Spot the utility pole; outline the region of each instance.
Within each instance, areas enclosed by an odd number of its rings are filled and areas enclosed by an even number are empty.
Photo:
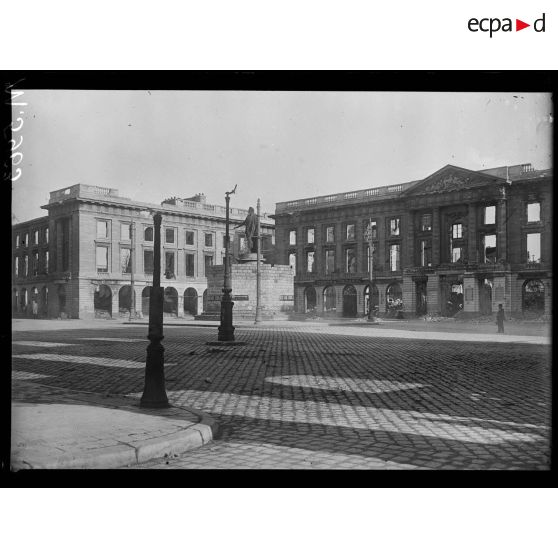
[[[372,220],[370,217],[369,223],[365,232],[365,238],[368,242],[369,252],[368,256],[369,260],[368,264],[369,270],[369,296],[368,321],[374,322],[375,320],[373,313],[373,252],[374,248],[373,243],[373,238],[374,228],[372,224]]]
[[[132,321],[133,317],[135,318],[136,312],[136,306],[134,277],[135,259],[135,223],[132,216],[130,228],[130,236],[131,246],[130,250],[131,270],[130,276],[131,288],[131,295],[130,306],[129,321]]]
[[[256,274],[256,307],[255,324],[262,322],[261,313],[261,269],[260,265],[261,243],[260,215],[260,198],[258,198],[257,203],[257,251]]]

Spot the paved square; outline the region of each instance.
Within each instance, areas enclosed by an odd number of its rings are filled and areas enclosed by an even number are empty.
[[[166,367],[166,387],[171,404],[191,407],[210,414],[221,424],[221,439],[176,458],[150,462],[139,467],[205,468],[464,469],[549,469],[551,392],[550,383],[550,346],[536,343],[473,341],[442,340],[413,331],[414,337],[366,327],[290,325],[284,328],[280,324],[258,328],[237,326],[236,339],[246,341],[246,346],[215,347],[204,344],[217,338],[217,328],[187,327],[166,327],[164,340]],[[146,332],[140,325],[111,328],[111,337],[101,337],[98,330],[14,332],[14,377],[50,386],[106,393],[139,395],[143,391]]]

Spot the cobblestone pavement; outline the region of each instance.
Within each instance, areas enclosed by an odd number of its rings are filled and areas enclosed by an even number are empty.
[[[161,468],[433,469],[549,469],[551,392],[550,381],[550,346],[541,344],[444,341],[434,339],[379,336],[371,329],[344,326],[323,328],[274,326],[260,329],[237,327],[235,339],[248,342],[246,346],[218,347],[204,345],[218,336],[215,328],[165,328],[166,387],[170,402],[210,413],[221,425],[221,438],[209,444],[172,460],[153,461],[138,467]],[[40,384],[112,394],[142,394],[146,343],[144,327],[122,327],[103,332],[97,329],[13,333],[13,380],[35,381]]]

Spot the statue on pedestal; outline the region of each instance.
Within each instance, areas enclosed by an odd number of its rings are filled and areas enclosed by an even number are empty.
[[[251,253],[257,253],[257,232],[258,218],[254,211],[254,207],[249,207],[248,214],[243,222],[236,226],[235,229],[245,226],[245,235],[247,251]]]

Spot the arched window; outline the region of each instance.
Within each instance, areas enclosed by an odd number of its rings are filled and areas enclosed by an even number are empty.
[[[154,241],[153,240],[153,227],[149,226],[144,229],[144,240],[150,242]]]
[[[324,289],[324,308],[325,312],[333,311],[332,312],[336,311],[336,295],[334,286],[329,286]]]
[[[544,313],[545,303],[545,290],[543,282],[537,279],[533,279],[525,282],[523,286],[523,312],[527,315],[540,315]]]
[[[402,290],[401,286],[398,282],[394,282],[389,285],[386,289],[386,310],[387,314],[393,317],[397,315],[397,313],[403,309]]]
[[[305,311],[308,312],[315,310],[316,304],[316,292],[313,286],[308,286],[305,290],[305,307],[306,305]]]

